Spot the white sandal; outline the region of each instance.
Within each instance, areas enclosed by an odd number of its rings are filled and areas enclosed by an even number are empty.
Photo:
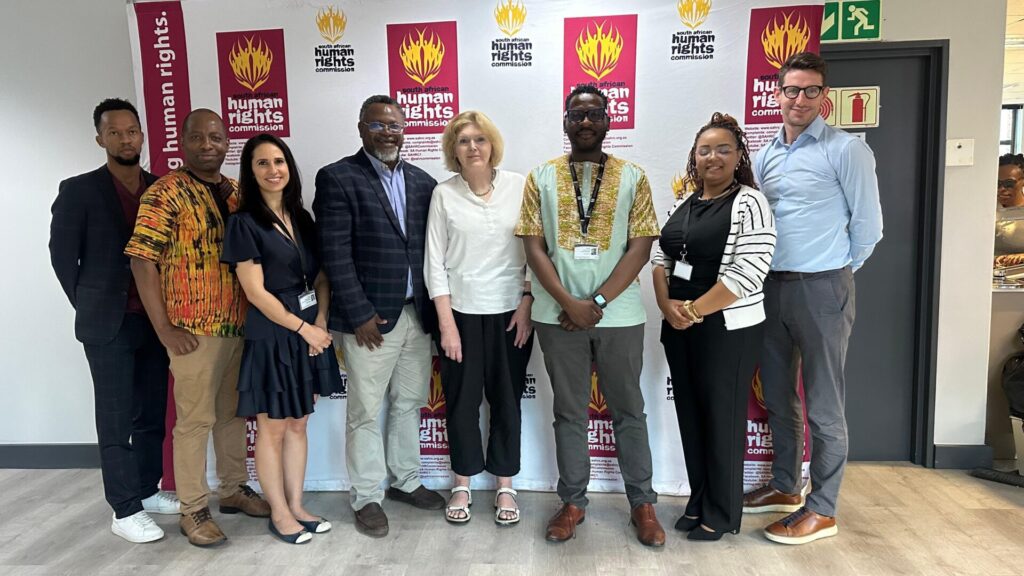
[[[495,501],[495,523],[502,526],[508,526],[516,524],[520,521],[520,512],[518,507],[514,508],[499,507],[498,500],[502,494],[507,494],[512,497],[514,501],[518,504],[516,499],[518,492],[512,488],[502,487],[497,490]],[[511,518],[502,518],[502,513],[511,514]]]
[[[445,517],[448,522],[459,524],[468,522],[471,518],[470,507],[472,504],[472,495],[469,487],[460,485],[452,487],[451,492],[452,497],[459,492],[466,492],[468,499],[466,506],[454,506],[448,505],[446,508]],[[460,512],[465,513],[465,517],[453,517],[451,513]],[[450,497],[449,502],[452,501]]]

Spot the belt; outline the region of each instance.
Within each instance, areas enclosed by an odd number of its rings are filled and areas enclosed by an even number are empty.
[[[782,271],[769,271],[768,278],[779,281],[809,280],[815,278],[833,276],[837,275],[849,267],[817,272],[804,272]]]

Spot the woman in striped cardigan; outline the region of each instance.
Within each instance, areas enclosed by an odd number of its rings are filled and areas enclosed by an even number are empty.
[[[661,233],[660,247],[654,259],[653,280],[658,304],[664,316],[661,338],[669,367],[691,493],[684,515],[676,522],[677,529],[689,532],[689,540],[718,540],[726,532],[739,533],[742,510],[746,406],[749,389],[760,355],[764,315],[762,285],[768,271],[776,239],[773,215],[765,197],[756,190],[744,135],[734,117],[717,113],[699,130],[689,156],[686,176],[696,190],[676,203]]]

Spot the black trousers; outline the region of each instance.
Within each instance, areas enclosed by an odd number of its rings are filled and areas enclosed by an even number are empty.
[[[661,337],[672,379],[674,399],[691,493],[684,514],[699,517],[702,523],[719,532],[739,531],[742,516],[743,476],[747,405],[751,382],[760,356],[764,324],[735,330],[726,330],[722,312],[705,317],[705,321],[685,330],[676,330],[663,320]]]
[[[84,345],[94,384],[95,416],[105,497],[117,518],[124,518],[143,510],[141,500],[156,493],[163,473],[162,460],[162,445],[164,441],[169,358],[145,315],[128,313],[114,340],[104,345]]]
[[[516,330],[505,332],[514,311],[489,315],[473,315],[453,311],[461,339],[463,358],[461,363],[450,360],[441,352],[441,380],[446,402],[447,427],[452,471],[463,476],[473,476],[485,470],[496,476],[514,477],[520,471],[521,399],[525,385],[525,376],[533,345],[533,334],[522,349],[514,345]],[[485,396],[490,407],[489,434],[485,458],[479,420],[480,406]]]

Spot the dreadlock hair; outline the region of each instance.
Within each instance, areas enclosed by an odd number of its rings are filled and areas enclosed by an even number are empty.
[[[690,149],[686,171],[687,178],[696,185],[698,190],[702,189],[703,185],[698,176],[696,168],[696,142],[705,131],[712,129],[721,129],[731,132],[736,141],[739,160],[734,176],[738,183],[757,189],[753,174],[745,134],[734,117],[716,111],[711,117],[710,121],[699,129],[695,135],[693,145]]]
[[[999,166],[1011,165],[1019,168],[1024,172],[1024,154],[1012,154],[1009,153],[999,156]]]

